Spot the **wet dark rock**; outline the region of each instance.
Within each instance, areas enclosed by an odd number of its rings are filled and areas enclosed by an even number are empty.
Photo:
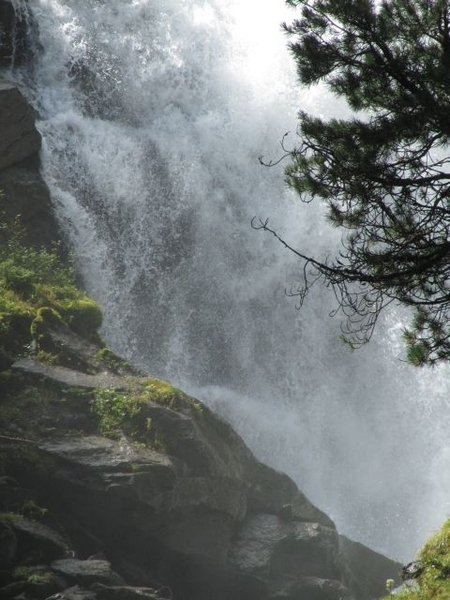
[[[207,408],[187,396],[180,396],[177,401],[158,402],[150,400],[140,405],[139,419],[148,425],[148,441],[138,443],[121,433],[111,440],[95,432],[95,421],[90,412],[90,396],[83,392],[62,403],[63,408],[47,414],[47,419],[55,419],[55,430],[33,441],[38,456],[45,456],[52,466],[40,491],[42,504],[50,507],[69,536],[76,556],[106,556],[107,560],[67,558],[70,549],[64,544],[57,545],[58,552],[65,552],[65,559],[51,562],[51,570],[71,586],[81,586],[77,593],[82,599],[87,587],[97,596],[128,600],[138,596],[152,598],[153,590],[166,586],[177,600],[274,600],[281,597],[287,600],[372,600],[365,587],[347,574],[357,572],[350,560],[344,563],[338,535],[331,520],[310,503],[287,476],[259,463],[231,427]],[[93,386],[95,376],[28,360],[14,365],[15,372],[23,374],[25,382],[38,376],[41,386],[47,385],[65,394],[64,386],[70,384],[85,390],[86,377]],[[90,428],[70,432],[70,426],[81,412]],[[130,386],[130,379],[116,377],[108,385]],[[50,557],[49,546],[40,556],[29,554],[35,561]],[[71,347],[88,356],[82,343],[73,342]],[[68,430],[58,429],[63,409]],[[135,376],[133,385],[138,389],[141,379]],[[100,387],[104,384],[99,380],[94,383]]]
[[[357,591],[358,597],[378,598],[386,594],[385,582],[390,578],[398,582],[401,569],[401,564],[389,559],[382,555],[366,547],[359,543],[353,541],[344,536],[339,536],[339,565],[344,575],[344,579],[349,587]]]
[[[66,246],[61,240],[61,236],[51,203],[49,191],[40,174],[39,154],[41,139],[35,125],[36,114],[19,90],[13,83],[0,79],[0,184],[2,221],[12,226],[18,217],[24,233],[23,241],[28,244],[37,248],[58,248],[61,258],[66,259],[68,254]],[[6,353],[0,360],[3,368],[8,363],[8,357]],[[4,240],[0,230],[0,243]]]
[[[29,358],[24,358],[12,364],[13,369],[28,375],[35,375],[39,377],[44,377],[57,383],[68,386],[78,386],[82,388],[89,388],[93,389],[98,388],[124,388],[125,384],[124,380],[109,373],[89,374],[64,367],[52,365],[44,364]]]
[[[74,586],[63,590],[63,593],[57,593],[45,599],[47,600],[97,600],[97,596],[94,592],[84,589],[79,586]]]
[[[402,567],[401,571],[402,579],[405,580],[409,580],[418,578],[424,570],[423,564],[419,561],[413,561]]]
[[[0,67],[13,68],[28,63],[32,57],[31,44],[33,24],[28,19],[28,12],[25,6],[22,12],[19,8],[16,13],[12,0],[0,0]]]
[[[77,584],[87,587],[95,582],[113,586],[116,585],[121,585],[124,583],[122,578],[118,574],[113,571],[109,562],[102,560],[81,560],[72,558],[55,561],[51,563],[51,569],[60,575],[71,584]]]
[[[22,587],[24,599],[27,600],[32,599],[43,600],[65,588],[67,583],[57,575],[49,570],[48,565],[38,565],[31,567],[24,567],[22,575],[22,579],[19,583]],[[20,572],[15,576],[20,577]]]
[[[35,154],[24,161],[4,169],[0,169],[0,185],[2,214],[7,223],[12,224],[18,215],[25,232],[24,241],[30,245],[37,248],[43,247],[51,248],[58,244],[63,258],[67,256],[67,251],[61,242],[58,228],[51,203],[49,191],[39,172],[39,156]],[[0,149],[4,143],[0,135]],[[0,242],[3,242],[0,231]]]
[[[10,569],[14,563],[17,550],[17,537],[9,521],[4,518],[0,518],[0,571]]]
[[[2,133],[0,140],[0,170],[18,163],[38,152],[40,148],[41,138],[35,126],[35,116],[33,111],[17,87],[12,83],[5,81],[0,81],[0,129]]]
[[[247,588],[251,578],[258,582],[264,597],[302,598],[306,589],[317,587],[321,589],[338,590],[342,596],[346,587],[339,581],[340,573],[336,565],[336,560],[338,549],[338,538],[335,529],[314,523],[286,521],[274,515],[260,514],[247,518],[233,544],[229,561],[237,576],[235,591],[240,597],[244,591],[239,589],[239,581],[245,582]],[[346,598],[350,595],[347,589]]]
[[[69,552],[69,546],[59,533],[53,529],[37,521],[33,521],[25,518],[21,515],[13,515],[7,519],[17,538],[17,552],[20,561],[32,563],[37,563],[67,556]]]
[[[15,359],[11,356],[1,348],[0,349],[0,371],[9,369],[12,364],[13,364],[14,360]]]
[[[154,589],[150,588],[125,586],[107,586],[100,583],[93,583],[90,588],[95,592],[97,600],[161,600],[161,596]]]
[[[8,600],[18,598],[20,594],[24,591],[25,587],[25,582],[12,582],[0,588],[0,600]]]

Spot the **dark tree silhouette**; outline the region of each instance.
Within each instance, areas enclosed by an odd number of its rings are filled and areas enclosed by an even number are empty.
[[[393,301],[414,307],[414,315],[410,327],[404,332],[408,359],[417,366],[450,359],[450,153],[448,148],[450,133],[450,51],[449,2],[441,0],[287,0],[288,4],[298,9],[300,16],[290,24],[284,24],[301,83],[308,86],[322,82],[336,95],[345,98],[354,113],[351,118],[326,120],[299,112],[298,146],[285,152],[289,162],[285,172],[288,185],[297,191],[302,201],[309,202],[317,198],[327,205],[329,223],[343,229],[342,248],[337,256],[323,259],[307,256],[293,248],[263,221],[254,222],[252,226],[271,232],[304,261],[304,282],[296,291],[301,303],[313,283],[323,279],[333,288],[344,314],[343,334],[351,344],[357,346],[370,339],[380,311]]]

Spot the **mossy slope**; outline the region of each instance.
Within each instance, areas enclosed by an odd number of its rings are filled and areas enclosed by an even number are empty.
[[[37,250],[22,244],[19,224],[9,234],[8,241],[0,246],[0,349],[3,355],[9,356],[14,359],[23,354],[35,350],[43,349],[46,329],[56,323],[63,323],[76,333],[85,337],[98,340],[97,330],[103,321],[100,307],[76,286],[73,269],[62,265],[59,260],[57,253],[43,249]]]
[[[415,571],[415,575],[414,579],[410,580],[413,585],[394,594],[396,600],[450,600],[450,518],[444,524],[440,530],[428,540],[418,555],[418,559]],[[386,600],[392,596],[385,596]]]

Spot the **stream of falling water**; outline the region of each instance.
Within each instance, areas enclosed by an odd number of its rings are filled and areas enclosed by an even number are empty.
[[[52,193],[55,209],[75,253],[87,289],[102,305],[105,315],[103,335],[115,350],[155,375],[166,378],[208,403],[232,423],[260,459],[290,474],[305,493],[334,519],[340,531],[397,559],[408,560],[432,529],[439,526],[448,513],[450,481],[448,432],[449,408],[449,368],[418,372],[404,363],[400,334],[405,315],[397,308],[384,317],[370,345],[353,354],[339,344],[339,321],[329,317],[334,298],[326,289],[315,289],[300,312],[283,292],[301,276],[298,263],[273,239],[249,227],[254,214],[266,219],[296,246],[322,256],[337,247],[339,236],[324,224],[319,206],[302,206],[283,184],[283,164],[270,169],[259,166],[258,155],[278,159],[282,134],[295,131],[298,108],[324,115],[342,114],[345,108],[321,89],[299,90],[279,23],[294,17],[281,0],[31,0],[27,3],[40,32],[32,77],[19,71],[13,74],[37,109],[43,140],[43,173]]]

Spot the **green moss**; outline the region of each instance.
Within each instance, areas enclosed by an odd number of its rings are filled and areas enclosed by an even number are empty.
[[[22,519],[22,515],[20,513],[7,510],[9,511],[4,511],[0,512],[0,520],[8,522],[10,524],[17,520]]]
[[[39,506],[32,500],[28,500],[23,502],[19,512],[25,517],[32,520],[38,520],[44,518],[48,513],[48,509]]]
[[[42,350],[39,350],[34,356],[35,360],[48,365],[55,365],[59,364],[59,358],[56,354]]]
[[[428,540],[418,555],[418,560],[421,566],[421,572],[415,581],[418,585],[417,589],[407,590],[395,595],[396,600],[448,600],[450,597],[450,521],[448,519],[437,533]]]
[[[205,413],[205,407],[200,402],[196,400],[192,400],[191,404],[193,409],[194,409],[199,416],[203,416]]]
[[[139,373],[132,365],[125,360],[121,358],[114,353],[109,348],[103,347],[96,352],[92,357],[93,359],[101,364],[110,371],[119,374],[123,374],[138,375]]]
[[[14,264],[14,259],[7,259],[0,264],[0,277],[2,277],[5,283],[6,287],[23,298],[28,298],[32,293],[34,288],[33,281],[33,274],[31,270]]]
[[[142,401],[138,394],[128,393],[112,389],[97,389],[94,393],[92,405],[92,410],[99,420],[99,429],[102,434],[108,436],[115,437],[123,430],[128,428],[133,419],[140,411],[140,405]]]
[[[96,331],[102,324],[103,315],[100,309],[96,302],[89,298],[80,294],[80,297],[73,299],[62,299],[59,304],[59,308],[62,316],[72,330],[82,336],[91,337],[92,333]]]
[[[19,566],[14,570],[13,574],[13,578],[17,580],[25,581],[29,584],[45,584],[50,583],[54,580],[55,576],[51,571],[48,571],[38,567]]]
[[[161,404],[173,410],[177,410],[184,406],[190,406],[192,403],[189,398],[178,389],[166,382],[155,378],[148,379],[129,380],[129,385],[127,390],[109,389],[97,389],[94,393],[92,404],[92,411],[98,418],[99,431],[105,436],[116,437],[122,433],[128,435],[135,441],[144,443],[159,451],[163,451],[166,447],[166,442],[163,433],[158,430],[146,408],[150,404]]]
[[[435,576],[444,579],[450,579],[450,519],[443,526],[440,531],[430,538],[424,546],[420,553],[420,560],[424,566],[425,570],[432,571]]]
[[[39,348],[44,341],[50,329],[63,324],[62,318],[58,312],[52,308],[48,307],[37,308],[36,315],[31,323],[30,332],[32,337]]]
[[[176,410],[180,409],[188,399],[188,398],[183,392],[166,381],[155,378],[149,378],[141,380],[141,382],[144,387],[143,395],[150,401],[163,404],[169,408]]]
[[[6,232],[4,227],[1,232],[8,236],[8,241],[0,246],[0,348],[16,357],[29,350],[30,345],[34,343],[38,346],[45,338],[45,329],[62,321],[78,334],[94,339],[102,322],[102,313],[97,304],[77,288],[73,268],[62,266],[56,253],[44,249],[38,250],[26,246],[21,243],[20,228],[14,228]]]

